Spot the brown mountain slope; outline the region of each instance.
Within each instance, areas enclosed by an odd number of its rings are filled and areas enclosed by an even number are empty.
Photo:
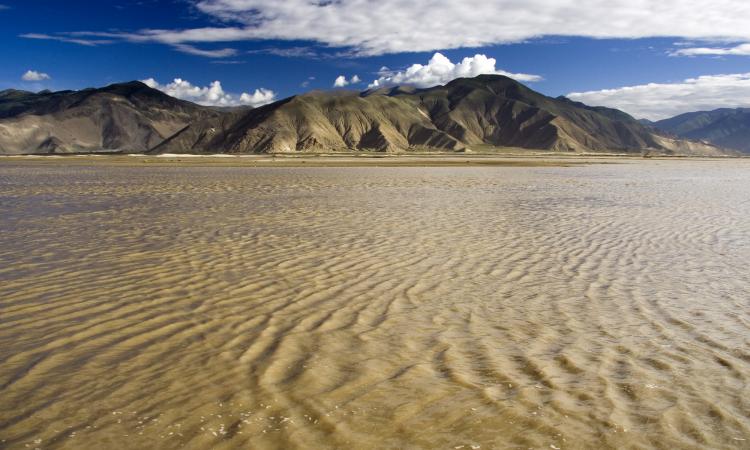
[[[346,92],[315,92],[293,97],[255,109],[238,108],[222,109],[204,107],[170,97],[139,82],[117,84],[99,89],[34,93],[12,90],[0,91],[0,154],[86,152],[217,153],[249,153],[367,151],[397,152],[406,151],[463,151],[493,147],[508,147],[571,152],[645,152],[706,155],[724,154],[723,150],[705,143],[670,137],[639,123],[623,112],[544,96],[507,77],[492,75],[483,75],[475,78],[454,80],[446,85],[427,89],[396,87],[362,93]]]
[[[431,118],[436,125],[467,144],[484,144],[567,151],[635,151],[656,145],[648,130],[636,123],[612,119],[604,114],[567,102],[544,96],[507,77],[485,75],[470,79],[457,79],[445,86],[429,89],[419,94],[419,101],[429,112]],[[413,95],[397,94],[397,98],[414,99]]]
[[[88,89],[80,91],[42,92],[36,94],[23,91],[0,91],[0,154],[94,152],[109,151],[144,152],[154,147],[192,122],[203,118],[218,117],[220,113],[188,102],[176,99],[138,82],[113,85],[99,89]]]
[[[454,80],[446,85],[422,90],[394,88],[362,93],[345,92],[329,93],[315,92],[294,97],[231,117],[212,118],[194,123],[152,150],[165,153],[220,152],[252,153],[303,152],[322,152],[356,150],[370,150],[392,152],[424,149],[454,151],[481,146],[508,146],[542,150],[584,152],[650,152],[715,155],[723,154],[722,149],[697,142],[687,143],[666,138],[645,127],[621,111],[590,107],[562,98],[550,98],[536,92],[509,78],[495,75],[483,75],[475,78]]]
[[[462,144],[455,138],[435,127],[425,110],[416,105],[394,97],[382,96],[363,97],[353,92],[340,92],[334,93],[312,92],[258,108],[239,117],[230,126],[228,117],[197,122],[153,150],[172,153],[199,152],[273,153],[277,152],[370,150],[394,152],[411,148],[424,147],[446,150],[457,150],[463,148]]]

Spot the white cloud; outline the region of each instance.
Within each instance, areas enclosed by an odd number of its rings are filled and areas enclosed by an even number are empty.
[[[530,82],[542,80],[539,75],[510,73],[496,68],[496,60],[479,53],[473,57],[466,57],[460,62],[456,64],[440,53],[435,53],[426,65],[414,64],[403,71],[392,71],[386,67],[381,68],[379,73],[380,77],[369,84],[368,88],[375,88],[392,85],[410,85],[418,87],[429,87],[443,84],[460,77],[473,77],[483,74],[495,74],[504,75],[520,81]]]
[[[51,40],[75,44],[92,47],[99,45],[111,44],[116,42],[110,39],[105,40],[103,39],[91,39],[72,37],[59,36],[37,33],[27,33],[19,35],[19,37],[30,39],[43,40]]]
[[[52,40],[56,41],[76,44],[91,47],[115,43],[117,39],[132,40],[136,37],[130,38],[125,35],[114,33],[98,33],[74,32],[72,33],[62,33],[58,35],[53,35],[38,33],[27,33],[19,35],[19,37],[38,40]],[[212,49],[201,49],[189,44],[181,43],[169,44],[178,51],[183,53],[211,58],[224,58],[234,56],[238,54],[237,50],[232,48]],[[88,38],[85,36],[95,37],[95,39]]]
[[[222,58],[229,57],[233,56],[237,54],[237,50],[230,48],[211,50],[200,49],[190,45],[184,44],[176,44],[172,46],[177,50],[183,53],[200,56],[212,58]]]
[[[672,56],[698,56],[709,55],[718,56],[727,55],[750,56],[750,43],[744,43],[731,47],[697,47],[683,48],[669,54]]]
[[[52,78],[46,73],[40,72],[33,70],[29,70],[20,77],[24,81],[38,81],[49,80]]]
[[[224,91],[219,81],[215,81],[206,87],[195,86],[188,81],[180,78],[175,78],[172,82],[165,85],[160,84],[153,77],[142,81],[151,88],[157,89],[171,96],[208,106],[232,106],[249,105],[255,107],[269,103],[275,100],[276,95],[273,91],[263,88],[257,89],[251,94],[243,93],[238,97]]]
[[[320,58],[323,56],[310,47],[301,47],[297,46],[297,47],[284,48],[274,47],[252,50],[248,51],[249,54],[269,54],[277,56],[292,58],[307,58],[311,59]]]
[[[356,84],[362,82],[358,75],[353,75],[349,80],[343,75],[339,75],[335,80],[332,86],[337,88],[344,87],[351,84]]]
[[[567,94],[569,98],[591,105],[612,107],[625,111],[638,118],[657,120],[671,117],[682,113],[703,110],[710,110],[723,107],[750,107],[750,72],[740,74],[708,75],[673,83],[656,83],[611,89]]]
[[[134,33],[105,33],[112,37],[138,42],[152,41],[168,44],[204,42],[223,42],[266,39],[313,41],[329,47],[348,48],[361,55],[373,55],[411,51],[427,51],[465,47],[477,47],[501,43],[518,42],[543,36],[577,36],[599,38],[677,37],[696,40],[721,39],[750,42],[750,2],[739,0],[490,0],[466,3],[453,0],[372,0],[322,1],[298,0],[273,1],[263,0],[193,0],[197,9],[214,18],[225,21],[226,25],[182,30],[145,30]]]
[[[276,99],[276,94],[271,90],[263,88],[255,89],[254,94],[242,93],[240,97],[240,103],[246,105],[250,105],[255,107],[264,105],[272,102]]]

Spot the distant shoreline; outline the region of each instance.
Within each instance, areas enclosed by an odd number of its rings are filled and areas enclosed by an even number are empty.
[[[737,159],[741,157],[669,156],[662,155],[645,158],[641,155],[623,154],[555,154],[535,152],[531,153],[504,153],[500,156],[496,153],[449,154],[443,153],[399,154],[356,153],[300,154],[167,154],[156,155],[111,153],[14,155],[0,155],[0,164],[76,165],[154,166],[269,167],[457,167],[480,166],[536,167],[570,166],[592,164],[601,164],[643,160],[718,160]]]

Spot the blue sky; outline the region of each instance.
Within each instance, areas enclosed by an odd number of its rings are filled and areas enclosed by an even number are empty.
[[[456,2],[430,1],[429,14],[420,0],[339,0],[316,3],[304,0],[279,0],[275,3],[250,0],[117,0],[109,2],[28,0],[22,1],[0,0],[0,50],[4,62],[0,66],[0,89],[77,89],[136,79],[152,79],[155,86],[179,96],[208,103],[208,86],[218,79],[224,98],[237,103],[242,92],[259,102],[278,99],[312,89],[331,89],[339,75],[346,79],[346,88],[362,90],[379,78],[379,84],[441,84],[457,74],[491,70],[511,74],[546,95],[573,95],[577,100],[620,107],[637,116],[659,118],[683,110],[727,106],[750,106],[750,45],[750,10],[742,1],[722,0],[704,3],[714,9],[714,15],[674,7],[662,17],[652,17],[660,11],[632,11],[625,3],[580,0],[539,19],[527,19],[548,4],[556,7],[568,0],[489,0],[454,10]],[[484,57],[448,71],[449,65],[477,55]],[[416,63],[429,67],[410,75],[406,70]],[[176,77],[191,84],[168,87]],[[728,89],[725,78],[698,78],[731,76]],[[640,87],[634,91],[621,90],[625,86]],[[354,74],[362,81],[350,84]],[[437,51],[446,58],[432,59]],[[678,20],[680,27],[669,27]]]

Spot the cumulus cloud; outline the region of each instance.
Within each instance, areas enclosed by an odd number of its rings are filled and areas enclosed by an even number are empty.
[[[332,1],[289,0],[272,2],[265,0],[192,0],[198,10],[226,24],[221,26],[175,30],[144,30],[132,33],[107,33],[135,43],[149,41],[170,44],[204,42],[225,42],[245,40],[270,40],[313,41],[328,47],[347,48],[362,56],[411,51],[425,51],[518,42],[543,36],[577,36],[599,38],[677,37],[696,40],[727,39],[739,42],[750,42],[750,3],[742,0],[535,0],[486,0],[469,4],[452,0],[360,0]]]
[[[276,95],[273,91],[264,88],[260,88],[255,90],[253,94],[242,93],[240,97],[240,103],[244,105],[250,105],[255,107],[264,105],[272,102],[276,99]]]
[[[189,81],[179,78],[175,78],[171,83],[165,84],[161,84],[152,78],[141,81],[152,88],[157,89],[171,96],[208,106],[234,106],[249,105],[255,107],[273,102],[277,95],[271,90],[263,88],[256,89],[252,94],[243,92],[239,97],[225,92],[222,87],[220,81],[213,81],[209,86],[203,87],[193,85]]]
[[[730,47],[696,47],[682,48],[669,54],[673,56],[701,56],[705,55],[720,56],[727,55],[746,56],[750,56],[750,43],[745,43]]]
[[[444,84],[456,78],[463,77],[474,77],[481,74],[495,74],[504,75],[520,81],[530,82],[542,80],[541,76],[521,73],[512,73],[497,69],[495,59],[482,54],[478,54],[472,57],[466,57],[460,62],[455,64],[446,57],[440,53],[435,53],[426,65],[414,64],[403,71],[392,71],[386,67],[381,68],[379,73],[380,77],[369,84],[368,88],[375,88],[392,85],[410,85],[418,87],[429,87]]]
[[[358,75],[353,75],[350,79],[346,80],[348,79],[343,75],[339,75],[335,80],[333,86],[334,87],[344,87],[351,84],[356,84],[361,82],[361,80]]]
[[[49,80],[52,78],[46,73],[40,72],[33,70],[29,70],[20,77],[24,81],[38,81]]]
[[[663,119],[687,112],[716,109],[722,107],[750,107],[750,72],[740,74],[708,75],[673,83],[654,83],[596,91],[582,92],[568,94],[569,98],[592,105],[613,107],[625,111],[638,118],[646,118],[652,120]]]

